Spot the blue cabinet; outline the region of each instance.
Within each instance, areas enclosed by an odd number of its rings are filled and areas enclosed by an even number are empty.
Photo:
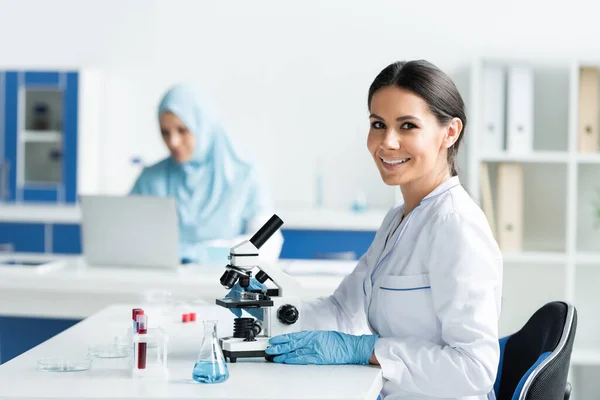
[[[20,223],[2,222],[0,225],[0,244],[12,246],[13,251],[18,252],[31,253],[29,252],[40,253],[45,251],[45,226],[40,223]]]
[[[79,74],[75,71],[52,72],[48,71],[0,71],[0,156],[2,171],[0,182],[0,195],[4,201],[23,202],[75,203],[77,198],[77,163]]]
[[[16,252],[23,253],[44,253],[67,254],[81,254],[80,224],[56,224],[9,222],[0,222],[0,245],[6,246]]]
[[[80,226],[79,224],[56,224],[52,226],[52,253],[63,254],[82,254]]]
[[[351,259],[356,260],[362,256],[367,250],[374,239],[376,232],[372,231],[350,231],[318,230],[301,230],[289,229],[287,230],[282,230],[284,241],[280,257],[284,259]]]
[[[0,365],[27,351],[79,322],[79,320],[67,319],[50,319],[7,316],[0,316],[0,357]]]

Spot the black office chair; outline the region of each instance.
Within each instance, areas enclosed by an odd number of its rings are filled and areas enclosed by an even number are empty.
[[[501,357],[494,389],[497,400],[568,400],[571,393],[571,384],[567,381],[573,344],[576,332],[577,314],[575,307],[564,302],[549,302],[535,312],[527,322],[519,331],[500,340]]]

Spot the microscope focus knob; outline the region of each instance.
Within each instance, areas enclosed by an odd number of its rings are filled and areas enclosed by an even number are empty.
[[[286,304],[281,306],[278,310],[277,315],[279,321],[284,324],[289,325],[293,324],[298,321],[299,314],[298,310],[294,305]]]

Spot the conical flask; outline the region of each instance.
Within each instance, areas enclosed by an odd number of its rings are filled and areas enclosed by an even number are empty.
[[[211,320],[207,321],[203,321],[204,327],[204,335],[199,353],[193,369],[193,379],[198,382],[203,383],[220,383],[226,381],[229,376],[228,368],[226,363],[220,346],[218,342],[217,333],[217,321]]]

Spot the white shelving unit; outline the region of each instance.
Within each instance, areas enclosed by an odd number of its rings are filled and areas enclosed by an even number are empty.
[[[579,153],[581,154],[577,154],[576,158],[577,162],[581,164],[585,163],[590,164],[600,164],[600,154],[588,153]]]
[[[600,381],[595,377],[600,371],[600,214],[594,210],[600,208],[600,153],[580,153],[578,146],[579,94],[580,67],[595,66],[600,70],[600,64],[586,64],[575,61],[537,62],[533,60],[480,60],[455,73],[454,78],[465,99],[469,119],[465,139],[467,150],[461,161],[466,173],[463,180],[472,196],[481,204],[480,165],[485,162],[489,168],[493,199],[496,200],[495,178],[496,168],[499,163],[519,163],[524,171],[523,215],[523,252],[504,254],[504,276],[503,307],[500,325],[500,335],[509,334],[519,329],[536,310],[548,301],[564,300],[576,306],[579,317],[570,378],[575,387],[571,399],[583,400],[597,398],[600,391]],[[502,151],[485,155],[479,142],[483,128],[483,67],[489,64],[507,66],[524,64],[532,68],[534,79],[534,151],[518,154]]]
[[[569,155],[567,152],[553,151],[541,151],[531,154],[525,154],[527,155],[519,154],[501,153],[490,155],[485,155],[480,157],[478,161],[482,162],[493,163],[506,162],[529,163],[567,163],[569,159]]]
[[[531,251],[527,252],[503,252],[503,259],[504,263],[515,264],[533,264],[537,263],[549,265],[564,265],[567,261],[567,255],[563,252],[542,252]]]

